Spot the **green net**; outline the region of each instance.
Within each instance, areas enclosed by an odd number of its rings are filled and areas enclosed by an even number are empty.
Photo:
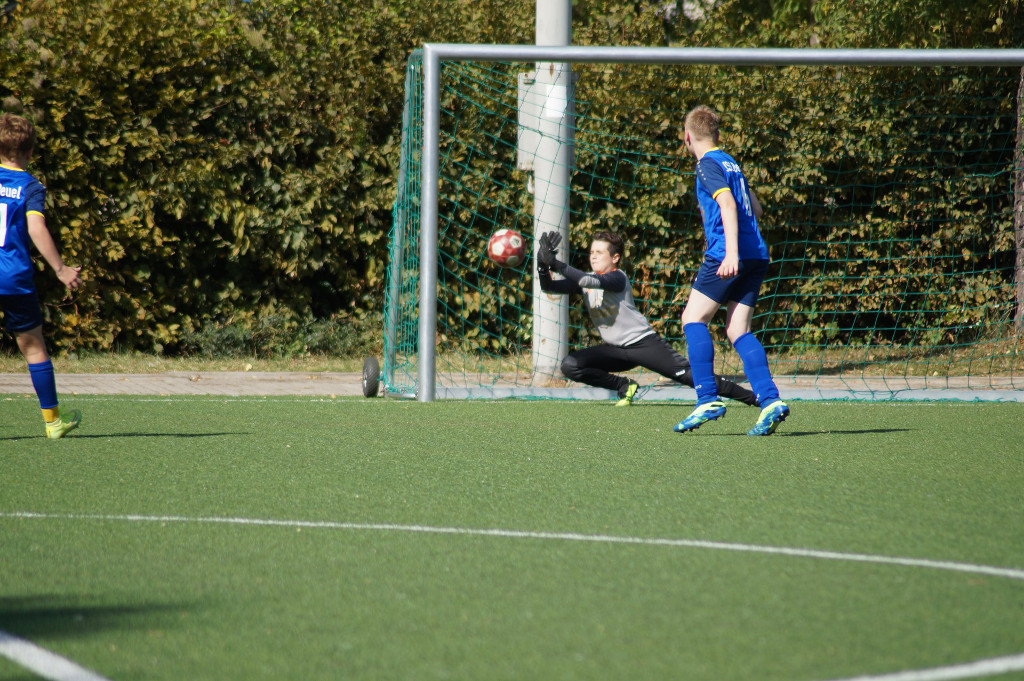
[[[1023,302],[1015,298],[1015,267],[1014,183],[1024,170],[1016,160],[1019,69],[994,67],[754,66],[574,64],[575,155],[570,194],[570,263],[586,270],[590,235],[605,228],[622,234],[628,246],[624,264],[639,308],[666,339],[686,354],[679,316],[704,251],[701,221],[694,191],[693,162],[682,145],[683,120],[688,109],[705,102],[724,114],[721,146],[738,159],[766,210],[760,224],[773,260],[753,321],[783,396],[933,397],[1001,399],[1024,387],[1022,333],[1014,318]],[[501,269],[486,257],[487,238],[497,229],[510,228],[532,238],[534,201],[530,173],[516,169],[518,74],[532,70],[532,64],[444,62],[441,69],[436,377],[442,395],[540,395],[532,370],[532,259],[517,269]],[[409,60],[402,168],[394,217],[386,307],[384,382],[387,392],[413,395],[417,390],[417,322],[419,315],[419,220],[422,92],[420,54]],[[721,327],[712,325],[718,373],[742,378],[742,368]],[[599,342],[578,300],[571,301],[569,349]],[[647,398],[693,395],[669,390],[660,376],[638,371]]]

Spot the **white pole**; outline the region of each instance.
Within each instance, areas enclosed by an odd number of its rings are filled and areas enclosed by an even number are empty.
[[[417,401],[433,402],[436,394],[436,346],[438,259],[438,217],[437,213],[439,168],[440,58],[432,45],[426,44],[423,53],[423,127],[421,200],[420,269],[420,302],[418,330],[418,382]]]
[[[569,187],[574,158],[574,130],[573,85],[570,63],[561,62],[536,62],[535,87],[540,100],[539,141],[533,162],[534,172],[534,254],[540,235],[547,231],[557,231],[562,236],[561,259],[569,256]],[[533,361],[534,385],[548,385],[559,373],[559,367],[568,350],[568,302],[565,296],[550,296],[540,291],[539,281],[534,277],[533,298]],[[571,46],[572,0],[536,0],[536,46]]]

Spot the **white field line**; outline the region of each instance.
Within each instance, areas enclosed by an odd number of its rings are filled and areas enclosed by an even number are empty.
[[[108,679],[81,667],[66,659],[37,646],[30,642],[0,631],[0,655],[5,657],[45,679],[52,681],[109,681]]]
[[[837,679],[831,681],[947,681],[1005,674],[1011,672],[1024,670],[1024,654],[1015,655],[979,660],[974,662],[950,666],[907,671],[870,676],[861,676],[844,679]]]
[[[205,517],[96,514],[69,514],[22,512],[0,512],[0,518],[5,518],[215,524],[365,531],[417,533],[583,542],[708,549],[745,552],[826,560],[858,562],[944,570],[1024,580],[1024,570],[957,562],[746,544],[696,540],[509,530],[501,529],[481,529],[374,523],[352,523],[328,521],[306,521],[229,517]],[[956,665],[870,676],[861,676],[831,681],[943,681],[984,677],[1024,670],[1024,653]],[[80,681],[77,677],[46,677],[61,681]],[[106,681],[102,677],[84,676],[81,681]]]
[[[1010,568],[946,561],[772,546],[684,539],[634,537],[630,536],[528,531],[500,529],[444,527],[377,523],[354,523],[330,521],[308,521],[231,517],[194,517],[167,515],[68,514],[24,512],[0,512],[0,518],[84,520],[136,522],[218,524],[365,531],[481,536],[507,538],[675,547],[744,552],[828,560],[870,563],[945,570],[1024,580],[1024,569]]]

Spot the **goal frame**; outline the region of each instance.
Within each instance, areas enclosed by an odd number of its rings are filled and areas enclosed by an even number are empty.
[[[494,45],[444,43],[425,43],[422,52],[423,86],[420,216],[420,264],[416,401],[433,402],[437,397],[435,333],[437,328],[439,155],[440,117],[440,72],[443,61],[508,61],[570,63],[698,64],[743,66],[846,65],[873,66],[996,66],[1024,68],[1024,49],[821,49],[799,48],[704,48]],[[992,391],[987,399],[1024,401],[1022,390]],[[926,390],[918,399],[941,399],[947,395],[947,390]],[[816,389],[812,398],[836,397]],[[850,397],[849,391],[842,391],[845,397]]]

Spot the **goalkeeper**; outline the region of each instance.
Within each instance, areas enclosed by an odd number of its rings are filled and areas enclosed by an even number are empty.
[[[562,237],[554,232],[546,232],[540,237],[537,255],[537,268],[541,289],[547,293],[567,294],[582,293],[585,306],[604,343],[570,353],[561,363],[561,371],[569,379],[590,385],[616,391],[620,399],[616,406],[630,406],[639,387],[636,382],[614,374],[641,366],[688,387],[694,387],[689,362],[671,347],[653,328],[635,306],[628,277],[618,268],[623,252],[623,240],[619,235],[609,232],[599,232],[594,235],[590,247],[590,273],[580,271],[557,259],[557,250]],[[753,405],[757,404],[754,393],[730,381],[716,377],[719,395]],[[560,280],[551,279],[552,270],[566,277]]]

